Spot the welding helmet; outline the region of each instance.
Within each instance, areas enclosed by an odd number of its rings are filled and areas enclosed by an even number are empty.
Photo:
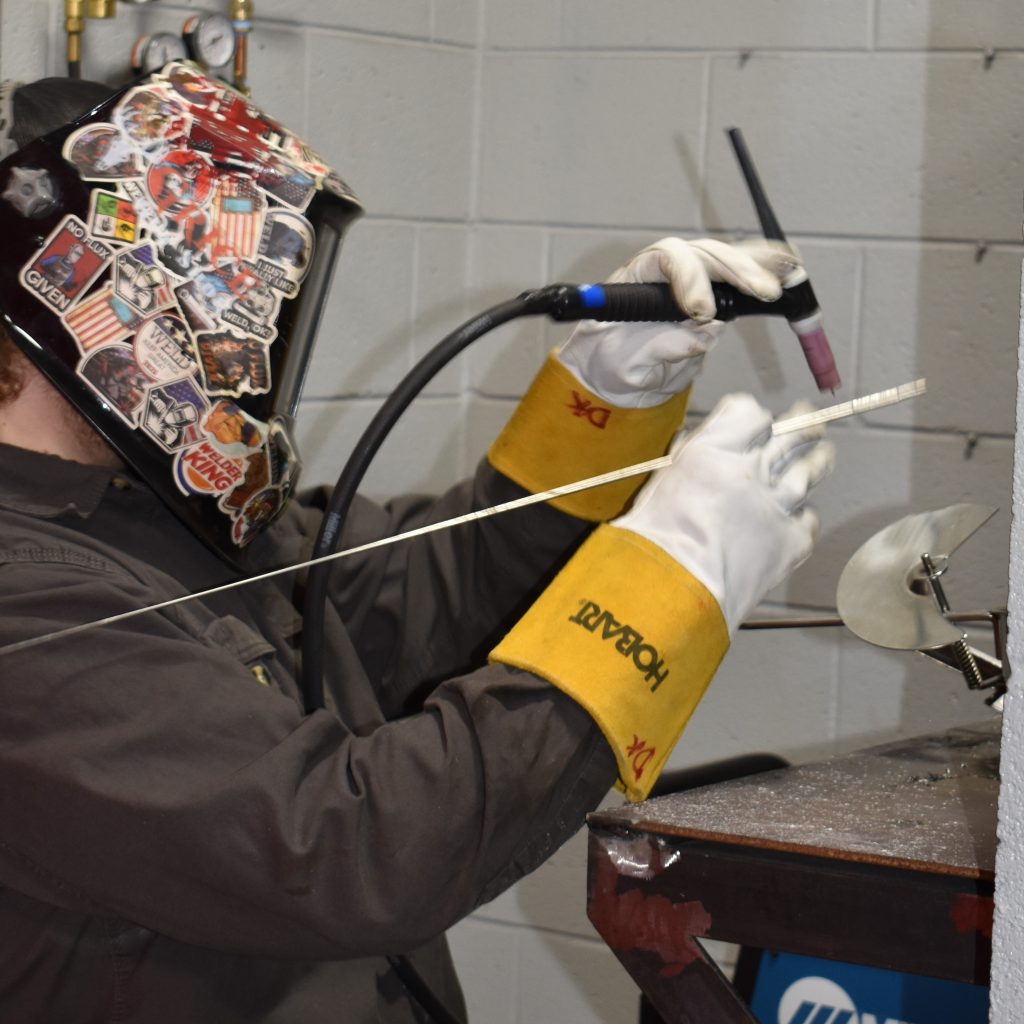
[[[233,564],[241,564],[241,551],[282,512],[296,485],[301,465],[293,435],[293,419],[342,236],[362,209],[352,191],[309,147],[231,88],[188,62],[176,62],[96,103],[93,91],[88,113],[18,148],[0,163],[0,316],[12,340],[193,532]],[[0,95],[0,121],[13,118]]]

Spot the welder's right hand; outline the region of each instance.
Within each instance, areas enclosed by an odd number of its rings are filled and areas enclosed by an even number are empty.
[[[722,327],[716,313],[712,282],[726,282],[742,292],[768,302],[780,298],[782,286],[805,276],[798,254],[785,243],[761,238],[734,244],[708,238],[689,241],[669,236],[644,249],[610,277],[608,283],[669,283],[676,305],[691,318],[680,322],[644,323],[617,323],[582,321],[559,350],[556,358],[590,391],[619,408],[639,408],[657,405],[686,390],[697,376]]]
[[[785,244],[763,239],[735,245],[709,239],[690,241],[668,237],[646,248],[610,278],[613,283],[669,283],[677,304],[694,318],[688,321],[656,324],[581,322],[561,349],[552,354],[487,454],[492,466],[533,493],[648,459],[663,453],[684,419],[689,389],[722,325],[714,319],[715,309],[711,281],[723,281],[767,301],[779,297],[781,287],[806,276],[797,254]],[[552,500],[554,507],[590,521],[605,521],[623,511],[640,482],[633,478]]]
[[[747,394],[725,397],[700,428],[673,444],[674,463],[653,473],[628,512],[597,528],[491,655],[492,659],[541,676],[573,698],[596,721],[617,759],[621,787],[631,799],[644,799],[701,698],[742,619],[757,602],[809,555],[818,527],[816,515],[805,504],[810,491],[831,470],[834,453],[817,428],[772,437],[770,414]]]

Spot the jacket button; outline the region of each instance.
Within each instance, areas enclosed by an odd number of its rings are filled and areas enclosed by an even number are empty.
[[[267,687],[271,686],[271,680],[269,675],[263,665],[259,664],[255,664],[249,667],[252,674],[260,685]]]

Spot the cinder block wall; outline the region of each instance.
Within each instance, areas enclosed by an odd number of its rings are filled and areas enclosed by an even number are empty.
[[[258,0],[251,75],[255,100],[307,135],[353,185],[370,210],[346,243],[301,416],[309,479],[331,478],[383,396],[426,348],[471,314],[537,283],[600,279],[646,242],[668,233],[739,238],[757,228],[723,131],[741,126],[783,223],[803,252],[821,301],[849,397],[927,375],[927,399],[833,427],[839,466],[819,497],[823,534],[816,555],[770,603],[829,610],[841,568],[864,539],[902,515],[968,500],[1001,509],[954,563],[948,585],[955,608],[991,608],[1006,602],[1020,258],[1024,18],[1011,0],[721,0],[683,4],[666,0],[351,0]],[[988,715],[957,678],[914,655],[884,653],[833,629],[741,634],[672,760],[675,768],[762,749],[800,761]],[[584,920],[584,847],[577,839],[544,868],[455,930],[454,942],[475,1020],[502,1023],[549,1020],[584,1024],[635,1020],[634,988]],[[440,487],[471,470],[562,328],[526,321],[487,338],[435,380],[387,445],[366,484],[373,495]],[[693,398],[694,423],[728,390],[748,389],[777,412],[814,389],[787,327],[757,319],[727,330]],[[0,3],[0,74],[23,79],[60,71],[62,48],[59,0]],[[112,81],[124,73],[129,45],[140,32],[177,28],[189,11],[222,4],[123,5],[117,21],[87,27],[84,64],[87,76]]]

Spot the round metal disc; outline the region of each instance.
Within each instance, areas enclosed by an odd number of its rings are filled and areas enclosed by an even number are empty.
[[[996,512],[995,508],[974,504],[957,504],[946,508],[908,516],[888,526],[866,541],[849,561],[841,574],[837,591],[837,609],[846,627],[865,641],[884,648],[921,651],[949,645],[964,637],[963,630],[946,619],[940,610],[923,571],[921,556],[928,553],[936,566],[943,569],[951,554]]]

